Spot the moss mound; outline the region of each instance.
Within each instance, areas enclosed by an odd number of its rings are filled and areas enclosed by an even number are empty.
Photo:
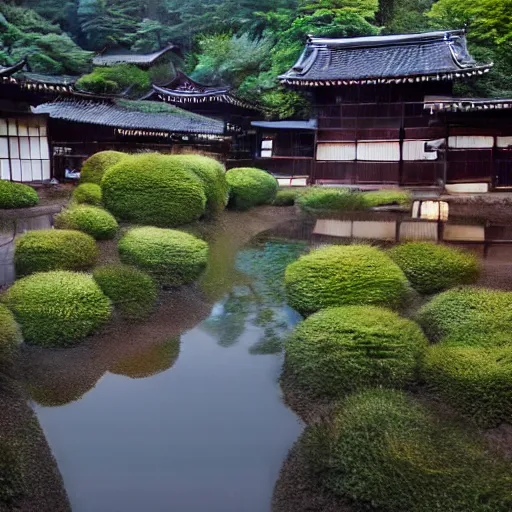
[[[505,512],[512,508],[510,464],[489,455],[484,445],[480,440],[452,425],[439,422],[424,408],[402,392],[394,390],[369,390],[348,397],[331,423],[310,427],[303,438],[304,453],[326,488],[337,495],[355,502],[359,508],[392,512],[431,512],[437,510],[445,512]]]
[[[192,222],[200,218],[205,212],[206,198],[201,180],[193,173],[185,168],[178,160],[173,157],[153,153],[130,156],[126,158],[106,172],[102,182],[103,198],[106,208],[122,220],[165,227],[174,227]]]
[[[468,252],[454,248],[427,242],[409,242],[393,248],[387,253],[403,271],[413,287],[422,294],[432,294],[455,286],[474,283],[478,278],[480,270],[479,260],[476,256]]]
[[[389,387],[403,387],[415,378],[419,359],[427,345],[427,341],[420,329],[414,322],[403,318],[388,310],[371,306],[346,306],[324,310],[314,314],[298,325],[285,346],[285,375],[300,387],[315,396],[334,398],[364,387],[380,386]]]
[[[93,273],[94,279],[105,295],[110,298],[115,308],[119,310],[123,316],[134,319],[142,318],[148,315],[155,305],[157,298],[157,288],[153,279],[146,273],[128,265],[112,264],[96,268]]]
[[[276,195],[278,187],[278,182],[272,175],[263,170],[252,168],[235,168],[230,170],[226,174],[226,178],[230,188],[230,195],[229,206],[241,210],[245,210],[258,205],[271,203],[274,199]]]
[[[190,172],[191,171],[202,181],[206,198],[206,211],[211,215],[215,215],[226,208],[229,196],[229,187],[226,178],[226,172],[224,166],[215,159],[199,155],[180,155],[172,157]]]
[[[20,325],[26,342],[46,347],[62,347],[70,345],[90,334],[110,319],[111,311],[110,301],[102,292],[95,282],[92,277],[78,273],[62,271],[39,273],[20,279],[3,295],[2,300],[13,313]]]
[[[39,203],[39,198],[35,190],[29,186],[0,179],[0,209],[25,208],[35,206]]]
[[[309,212],[328,210],[344,211],[359,210],[362,206],[362,194],[350,190],[345,188],[332,188],[314,187],[307,190],[297,198],[297,203],[302,210]]]
[[[431,341],[441,341],[445,344],[456,346],[492,346],[510,345],[512,328],[512,293],[494,290],[472,287],[449,290],[438,295],[417,312],[417,319]]]
[[[100,185],[102,179],[104,174],[108,169],[121,161],[126,155],[125,153],[114,151],[103,151],[94,154],[87,159],[82,166],[80,178],[81,183],[91,183]]]
[[[361,245],[335,246],[320,249],[302,257],[287,267],[285,275],[285,286],[288,303],[305,316],[326,307],[348,305],[379,305],[395,307],[400,305],[408,291],[408,282],[402,271],[384,252],[374,247]]]
[[[140,95],[149,89],[151,85],[151,81],[148,72],[132,64],[119,64],[113,66],[95,67],[92,72],[81,77],[76,83],[76,87],[81,90],[97,94],[119,94],[124,92],[128,89],[131,96],[135,96]]]
[[[164,285],[177,286],[191,282],[197,279],[206,268],[208,256],[208,247],[207,243],[189,234],[179,231],[150,227],[133,228],[120,240],[119,245],[120,258],[123,263],[136,266],[148,272]]]
[[[396,190],[388,190],[385,189],[376,191],[366,192],[362,194],[362,204],[364,208],[369,208],[387,205],[407,205],[412,202],[412,197],[410,193],[406,191]]]
[[[30,231],[16,239],[14,261],[17,274],[22,275],[53,270],[83,270],[92,267],[95,263],[98,255],[98,251],[94,239],[89,235],[73,230],[51,230]]]
[[[494,348],[484,347],[454,347],[442,345],[436,345],[429,348],[422,367],[422,376],[431,388],[438,393],[453,406],[469,417],[478,424],[485,427],[493,427],[498,425],[502,422],[512,422],[512,346]]]
[[[0,304],[0,355],[8,355],[12,350],[15,347],[22,341],[21,331],[13,315],[4,305]]]
[[[98,240],[111,239],[115,237],[118,229],[118,224],[116,220],[110,213],[103,209],[95,206],[85,205],[80,205],[67,209],[56,215],[54,219],[54,226],[59,229],[79,230]]]
[[[98,184],[94,183],[82,183],[73,191],[72,198],[75,203],[82,204],[88,204],[98,206],[100,206],[102,202],[102,192],[101,188]]]
[[[273,202],[273,206],[293,206],[301,193],[297,190],[285,189],[287,190],[278,190],[275,198]]]

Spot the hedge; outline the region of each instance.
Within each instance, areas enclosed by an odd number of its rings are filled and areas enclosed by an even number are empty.
[[[163,285],[172,286],[177,286],[191,282],[197,279],[206,268],[208,256],[208,244],[192,235],[180,231],[149,227],[132,228],[119,242],[119,250],[121,261],[127,264],[136,266],[148,272]]]
[[[422,376],[430,387],[437,392],[455,408],[459,410],[480,425],[486,427],[494,427],[503,422],[512,422],[512,346],[494,348],[484,347],[456,347],[441,345],[434,345],[429,348],[422,367]]]
[[[8,355],[12,350],[16,346],[22,341],[21,331],[13,315],[4,305],[0,304],[0,355]]]
[[[39,203],[39,198],[35,190],[29,186],[0,179],[0,209],[25,208],[35,206]]]
[[[428,242],[411,242],[396,246],[387,253],[403,271],[413,287],[422,294],[432,294],[459,285],[474,283],[479,277],[480,267],[478,258],[471,253],[458,249]]]
[[[285,345],[285,376],[294,384],[315,396],[334,398],[364,387],[380,386],[389,387],[403,387],[415,379],[419,360],[428,343],[419,327],[413,322],[403,318],[388,310],[372,306],[346,306],[327,309],[314,314],[298,325]]]
[[[99,185],[100,184],[105,172],[111,167],[120,162],[126,155],[125,153],[114,151],[101,151],[90,156],[84,163],[81,169],[80,179],[81,183],[91,183]]]
[[[276,195],[278,187],[278,182],[272,175],[265,171],[254,168],[236,168],[229,170],[226,174],[226,178],[230,188],[230,195],[229,206],[239,210],[245,210],[258,205],[272,203]]]
[[[297,198],[296,202],[302,210],[309,212],[327,210],[346,211],[357,210],[361,209],[362,201],[362,194],[357,192],[353,192],[345,188],[332,188],[314,187],[307,190]]]
[[[434,297],[431,301],[421,308],[417,315],[417,320],[420,324],[431,341],[441,341],[445,344],[456,346],[488,346],[493,347],[510,344],[510,333],[512,329],[512,293],[475,287],[465,287],[444,292]]]
[[[98,184],[94,183],[82,183],[73,191],[72,198],[75,203],[82,204],[88,204],[98,206],[102,205],[102,192],[101,188]]]
[[[229,187],[226,178],[226,172],[224,166],[215,159],[199,155],[178,155],[172,157],[184,167],[195,174],[199,178],[203,184],[206,197],[206,210],[211,215],[216,215],[226,207],[229,196]]]
[[[275,198],[273,202],[273,206],[293,206],[301,193],[297,190],[286,189],[284,190],[278,190]]]
[[[127,221],[165,227],[173,227],[192,222],[200,218],[205,212],[206,199],[203,184],[195,174],[185,168],[178,160],[173,157],[153,153],[136,155],[127,157],[107,171],[102,181],[103,198],[105,206],[118,218]]]
[[[14,261],[17,274],[22,275],[53,270],[83,270],[92,267],[95,263],[98,256],[98,251],[94,239],[89,235],[73,230],[50,230],[29,231],[16,239]]]
[[[131,266],[119,264],[111,264],[94,269],[93,276],[96,282],[106,296],[110,298],[115,308],[119,310],[122,315],[129,318],[136,319],[142,318],[148,315],[155,305],[157,298],[157,288],[153,279],[146,273]]]
[[[109,299],[104,295],[91,276],[83,274],[65,271],[54,271],[34,274],[16,281],[6,292],[2,297],[2,301],[13,313],[21,327],[24,338],[26,342],[46,347],[61,347],[68,346],[92,333],[107,321],[111,315],[111,307]]]
[[[408,292],[408,282],[402,271],[384,252],[374,247],[362,245],[352,245],[350,246],[332,246],[314,251],[302,257],[287,267],[285,274],[285,286],[288,303],[301,314],[307,315],[326,307],[348,305],[380,305],[392,307],[399,306]]]
[[[413,201],[410,192],[399,190],[391,190],[383,189],[381,190],[366,192],[362,194],[362,203],[364,208],[370,208],[387,205],[407,205]]]
[[[116,235],[119,226],[115,218],[107,211],[99,207],[87,205],[78,205],[63,211],[54,217],[54,224],[56,228],[61,229],[79,230],[89,235],[98,240],[113,239]]]
[[[338,410],[332,423],[325,423],[307,428],[301,444],[310,466],[326,489],[356,504],[357,510],[380,510],[388,512],[507,512],[512,508],[511,479],[511,464],[489,453],[484,442],[474,435],[451,424],[439,421],[424,407],[399,390],[365,390],[347,398]]]

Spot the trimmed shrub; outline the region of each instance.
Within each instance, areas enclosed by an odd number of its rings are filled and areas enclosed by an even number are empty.
[[[136,266],[148,272],[162,284],[170,286],[177,286],[191,282],[198,278],[206,268],[208,256],[208,244],[192,235],[179,231],[150,227],[133,228],[119,241],[119,250],[121,262]]]
[[[115,237],[118,229],[118,224],[116,220],[110,213],[103,209],[95,206],[85,205],[78,205],[63,211],[55,216],[54,221],[55,228],[62,229],[79,230],[89,235],[98,240],[111,239]]]
[[[474,283],[479,277],[480,267],[478,258],[471,253],[458,249],[428,242],[411,242],[396,246],[388,251],[389,255],[403,271],[413,287],[422,294],[431,294],[459,285]]]
[[[0,209],[25,208],[34,206],[39,203],[39,198],[35,190],[29,186],[0,179]]]
[[[0,304],[0,355],[8,355],[12,350],[16,346],[22,341],[21,331],[13,315],[4,305]]]
[[[136,319],[145,317],[152,311],[157,299],[157,288],[155,283],[149,275],[142,271],[130,266],[118,264],[112,264],[96,268],[93,273],[94,279],[105,295],[110,298],[115,308],[118,308],[123,316]]]
[[[226,208],[229,196],[229,187],[226,178],[226,172],[224,166],[215,159],[199,155],[179,155],[171,157],[181,164],[188,170],[191,171],[202,181],[206,198],[206,211],[213,216]]]
[[[362,194],[345,188],[334,188],[312,187],[299,196],[296,201],[300,208],[305,211],[310,212],[326,210],[345,211],[358,210],[362,208]]]
[[[54,271],[35,274],[16,281],[11,288],[7,290],[2,299],[6,306],[13,312],[16,319],[20,325],[26,342],[45,347],[61,347],[68,346],[90,334],[108,321],[111,315],[111,307],[109,299],[105,296],[95,282],[92,277],[84,274],[64,271]]]
[[[91,183],[100,185],[104,174],[108,169],[118,163],[127,156],[125,153],[114,151],[101,151],[90,156],[84,163],[81,169],[80,179],[81,183]]]
[[[17,274],[22,275],[53,270],[82,270],[90,268],[95,264],[98,254],[98,250],[94,239],[89,235],[73,230],[50,230],[29,231],[16,239],[14,261]]]
[[[348,397],[337,411],[333,422],[312,426],[307,429],[301,444],[307,460],[326,488],[337,495],[355,502],[359,509],[393,512],[506,512],[512,509],[511,481],[510,476],[511,464],[489,453],[482,440],[451,424],[441,422],[424,407],[402,392],[394,390],[368,390]]]
[[[226,178],[230,188],[230,195],[229,206],[239,210],[246,210],[254,206],[271,203],[274,199],[276,195],[278,187],[278,182],[272,175],[265,171],[254,168],[235,168],[230,170],[226,174]]]
[[[387,205],[408,205],[413,201],[410,192],[399,190],[388,190],[384,189],[376,191],[366,192],[362,194],[362,202],[364,208],[369,208]]]
[[[293,206],[300,194],[299,190],[286,189],[284,190],[278,190],[275,198],[273,202],[273,206]]]
[[[175,158],[154,153],[135,155],[127,157],[107,171],[102,181],[103,197],[105,206],[117,217],[122,220],[165,227],[173,227],[192,222],[200,218],[205,212],[206,198],[203,185],[199,178],[193,173],[189,171]]]
[[[396,307],[400,305],[408,291],[408,282],[402,271],[384,252],[374,247],[361,245],[333,246],[314,251],[302,257],[287,267],[285,275],[285,286],[288,303],[301,314],[306,315],[331,306],[354,305],[379,305]]]
[[[360,388],[376,386],[393,387],[402,387],[414,380],[419,359],[427,345],[427,341],[419,327],[413,322],[403,318],[388,310],[371,306],[347,306],[327,309],[314,314],[298,325],[286,344],[285,351],[285,376],[300,387],[315,396],[335,398]]]
[[[437,392],[452,405],[480,425],[486,427],[494,427],[503,422],[512,422],[512,347],[508,346],[499,348],[459,347],[446,346],[441,344],[430,347],[426,355],[422,369],[422,376],[430,387]]]
[[[472,287],[468,287],[446,291],[434,297],[431,301],[421,308],[417,315],[417,320],[431,341],[441,341],[445,344],[456,346],[484,346],[495,347],[503,345],[510,345],[512,328],[512,293],[501,291]]]
[[[75,203],[82,204],[88,204],[98,206],[100,206],[102,202],[102,192],[101,188],[98,184],[94,183],[82,183],[73,191],[72,198]]]
[[[95,67],[91,73],[82,76],[76,83],[76,87],[81,90],[97,94],[119,94],[125,92],[128,88],[131,96],[136,96],[141,94],[151,87],[151,81],[148,72],[132,64],[120,64],[112,66]]]

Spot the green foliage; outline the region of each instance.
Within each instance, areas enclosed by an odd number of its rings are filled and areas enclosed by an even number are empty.
[[[9,310],[4,305],[0,304],[0,355],[5,356],[11,353],[12,349],[22,341],[21,331],[15,319]]]
[[[393,247],[388,253],[391,258],[403,271],[413,287],[422,294],[432,294],[459,285],[474,283],[478,278],[480,270],[479,259],[473,254],[459,249],[427,242],[410,242]]]
[[[153,153],[128,156],[107,171],[102,179],[103,201],[107,209],[120,219],[137,223],[168,227],[173,227],[192,222],[200,218],[205,212],[206,199],[203,184],[195,174],[188,170],[173,157]]]
[[[78,205],[67,209],[56,215],[54,219],[54,224],[57,229],[76,230],[82,231],[97,240],[111,239],[115,237],[118,229],[118,224],[116,220],[110,213],[103,209],[95,206],[85,205]]]
[[[100,206],[102,202],[102,192],[101,188],[98,184],[94,183],[82,183],[73,191],[72,198],[75,203],[80,204],[88,204],[96,206]]]
[[[76,87],[81,90],[97,94],[115,94],[126,93],[132,96],[137,96],[149,89],[151,82],[147,71],[142,70],[135,65],[125,64],[119,64],[119,65],[103,67],[97,67],[89,74],[83,76],[76,82]]]
[[[485,427],[494,427],[503,422],[511,423],[512,417],[512,389],[510,384],[512,380],[512,349],[511,345],[496,348],[482,347],[455,347],[442,344],[430,347],[425,357],[422,369],[422,376],[430,387],[444,398],[454,407],[459,410],[478,424]]]
[[[14,314],[16,319],[20,325],[26,342],[46,347],[61,347],[68,346],[92,333],[109,320],[111,313],[110,301],[101,291],[94,281],[92,277],[84,274],[65,271],[40,272],[39,273],[20,279],[0,298]]]
[[[29,231],[16,239],[14,261],[17,275],[25,275],[37,272],[44,272],[52,270],[83,270],[92,267],[95,263],[98,255],[98,251],[94,239],[87,234],[72,230],[50,230]]]
[[[384,252],[374,247],[361,245],[333,246],[314,251],[288,266],[285,275],[285,284],[288,303],[303,315],[307,315],[331,306],[355,305],[376,305],[397,307],[401,304],[408,292],[408,282],[402,271]]]
[[[349,190],[345,188],[331,188],[313,187],[304,192],[296,201],[302,210],[310,212],[325,210],[348,211],[353,210],[357,210],[361,208],[361,194]]]
[[[293,206],[300,194],[300,190],[288,189],[283,189],[278,190],[275,198],[273,202],[273,206]]]
[[[155,305],[157,298],[157,288],[153,279],[146,273],[131,266],[118,264],[112,264],[96,268],[93,273],[94,279],[105,295],[111,299],[113,306],[120,311],[123,316],[130,319],[138,319],[146,317],[152,310]]]
[[[458,346],[466,346],[495,347],[510,344],[510,333],[512,329],[512,293],[508,292],[472,287],[467,287],[444,292],[436,296],[418,312],[417,319],[431,341],[442,341],[445,345]]]
[[[37,205],[39,201],[39,198],[35,190],[29,186],[0,179],[0,209],[21,208],[31,207]]]
[[[230,188],[230,195],[229,206],[239,210],[245,210],[258,205],[271,203],[274,199],[276,195],[278,187],[278,182],[272,175],[263,170],[252,168],[236,168],[229,170],[226,174],[226,178]]]
[[[456,426],[436,419],[425,407],[414,401],[402,392],[393,390],[367,390],[349,397],[338,410],[332,423],[326,423],[309,427],[304,436],[302,446],[310,465],[328,490],[357,504],[361,509],[384,510],[388,512],[431,512],[437,510],[445,512],[505,512],[511,509],[511,465],[489,452],[482,440]]]
[[[208,244],[201,240],[189,234],[180,231],[150,227],[133,228],[119,241],[119,250],[121,261],[127,264],[136,266],[148,272],[163,285],[177,286],[191,282],[197,279],[206,268],[208,256]]]
[[[90,156],[84,163],[82,167],[80,179],[81,183],[92,183],[100,185],[104,174],[107,170],[121,161],[126,155],[125,153],[114,151],[101,151]]]
[[[420,329],[414,322],[403,318],[388,310],[372,306],[347,306],[323,310],[309,317],[299,325],[286,343],[285,352],[285,374],[295,385],[313,395],[333,399],[358,389],[369,387],[402,387],[412,382],[416,376],[417,364],[427,345],[427,341]]]
[[[384,189],[376,191],[366,192],[362,194],[363,208],[369,208],[386,205],[406,205],[412,203],[410,192],[399,190],[391,190]]]

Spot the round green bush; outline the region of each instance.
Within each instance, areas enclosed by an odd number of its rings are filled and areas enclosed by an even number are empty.
[[[83,270],[92,267],[95,263],[98,256],[98,250],[94,239],[89,235],[73,230],[50,230],[29,231],[16,239],[14,261],[17,275],[25,275],[36,272],[41,272],[53,270]]]
[[[338,211],[347,211],[358,210],[362,208],[362,193],[352,191],[346,188],[335,188],[313,187],[308,189],[297,198],[297,203],[301,209],[308,212],[312,212],[325,210]]]
[[[478,258],[471,253],[459,249],[427,242],[411,242],[396,246],[388,251],[389,255],[403,271],[413,287],[422,294],[431,294],[459,285],[474,283],[478,279],[480,267]]]
[[[110,298],[115,308],[119,310],[125,317],[136,319],[145,317],[152,311],[157,299],[157,288],[153,279],[146,273],[131,266],[119,264],[111,264],[94,269],[93,276],[96,282],[106,296]]]
[[[384,252],[374,247],[361,245],[333,246],[314,251],[302,257],[287,267],[285,275],[285,286],[288,303],[301,314],[306,315],[331,306],[352,305],[379,305],[395,307],[400,305],[408,291],[408,282],[402,271]]]
[[[428,343],[419,327],[412,321],[402,318],[390,310],[371,306],[345,306],[323,310],[314,314],[298,325],[286,344],[285,351],[285,375],[293,383],[315,396],[335,398],[360,388],[373,386],[402,387],[414,380],[419,360]]]
[[[114,151],[101,151],[90,156],[84,163],[81,169],[80,179],[81,183],[93,183],[99,185],[106,171],[121,161],[126,155],[125,153]]]
[[[296,190],[292,190],[288,189],[289,190],[278,190],[275,198],[273,202],[273,206],[293,206],[298,197],[300,193]]]
[[[164,285],[177,286],[191,282],[197,279],[206,268],[208,256],[208,244],[192,235],[180,231],[149,227],[132,228],[118,243],[121,262],[141,268],[149,273]]]
[[[0,304],[0,354],[4,355],[10,353],[13,347],[17,346],[22,340],[21,331],[13,315],[5,306]]]
[[[55,216],[54,220],[54,224],[57,229],[61,229],[78,230],[88,234],[97,240],[110,239],[114,238],[118,229],[118,224],[116,220],[110,213],[103,209],[95,206],[85,205],[78,205],[65,210]]]
[[[421,308],[417,315],[417,320],[431,341],[441,341],[445,344],[456,346],[494,346],[509,345],[511,340],[512,324],[512,293],[475,287],[465,287],[444,292],[434,297],[431,301]]]
[[[230,195],[229,206],[241,210],[245,210],[258,205],[272,203],[276,195],[278,187],[278,182],[272,175],[265,171],[253,168],[236,168],[229,170],[226,174],[226,178],[230,188]]]
[[[84,183],[77,186],[73,192],[72,197],[75,203],[82,204],[88,204],[98,206],[102,205],[102,191],[100,185],[93,183]]]
[[[357,510],[376,510],[390,512],[505,512],[512,509],[511,478],[511,464],[490,453],[482,439],[450,423],[442,422],[431,414],[429,410],[399,390],[365,390],[347,398],[337,411],[333,421],[309,427],[302,439],[301,447],[308,464],[325,488],[336,495],[355,503]]]
[[[203,184],[207,202],[206,207],[207,212],[211,215],[215,215],[226,208],[229,196],[229,187],[226,178],[226,172],[224,166],[215,159],[199,155],[178,155],[172,157],[184,167],[195,174],[201,180]]]
[[[512,346],[494,348],[484,347],[457,347],[440,345],[431,346],[426,354],[422,368],[422,376],[429,386],[452,405],[480,425],[486,427],[494,427],[503,422],[512,422]]]
[[[102,181],[103,199],[106,208],[122,220],[165,227],[173,227],[192,222],[200,218],[205,212],[206,198],[202,182],[195,174],[185,168],[179,161],[172,157],[154,153],[136,155],[124,158],[121,162],[107,171]]]
[[[104,295],[91,276],[84,274],[65,271],[55,271],[38,273],[18,280],[3,295],[2,300],[13,313],[21,327],[24,338],[26,342],[46,347],[62,347],[70,345],[90,334],[108,321],[111,315],[111,307],[109,299]]]
[[[39,198],[35,190],[29,186],[0,179],[0,209],[25,208],[35,206],[39,203]]]

